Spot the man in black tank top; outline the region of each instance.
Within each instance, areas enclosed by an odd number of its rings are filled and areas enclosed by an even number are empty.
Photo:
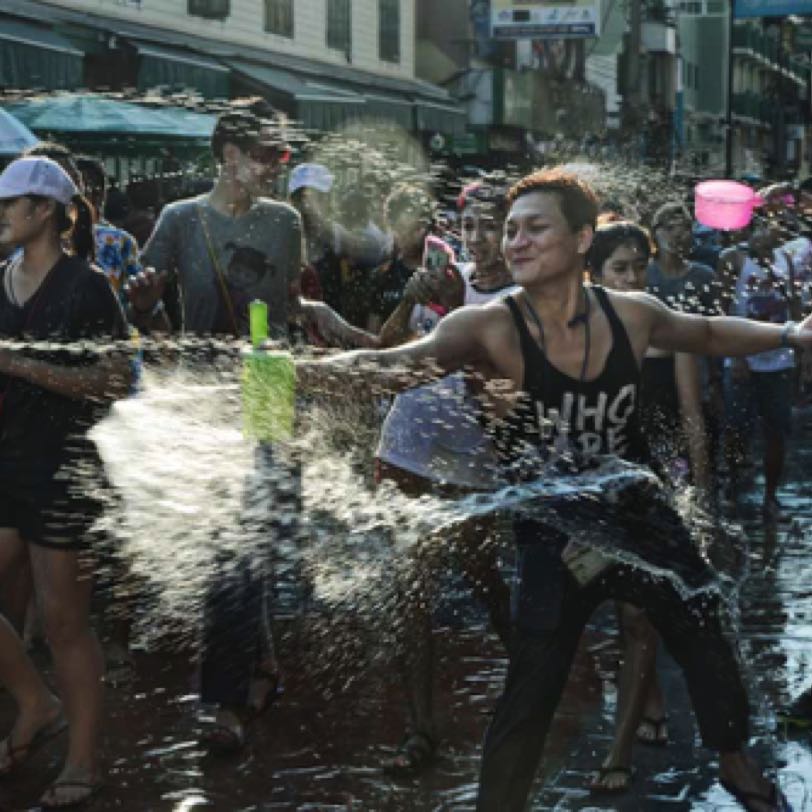
[[[648,294],[610,292],[583,285],[584,263],[597,218],[597,200],[585,182],[562,170],[548,170],[527,177],[512,189],[502,249],[521,292],[505,302],[461,308],[448,315],[427,338],[393,350],[353,352],[327,360],[296,363],[300,387],[328,394],[367,391],[371,382],[400,391],[467,365],[526,394],[505,421],[503,449],[516,476],[538,475],[537,462],[556,450],[582,456],[614,454],[636,462],[644,459],[637,414],[639,371],[647,347],[705,355],[740,356],[782,346],[812,347],[812,320],[776,325],[726,317],[706,317],[672,311]],[[749,709],[737,662],[721,630],[718,592],[703,588],[690,601],[683,598],[670,580],[629,564],[588,561],[594,577],[577,581],[565,562],[580,561],[579,548],[569,539],[533,518],[515,522],[519,558],[518,586],[514,595],[514,628],[507,684],[484,741],[478,810],[521,810],[525,807],[549,725],[563,689],[582,629],[597,604],[611,598],[637,604],[646,612],[684,673],[705,746],[718,750],[722,784],[750,810],[789,809],[778,788],[768,782],[745,754]],[[663,541],[642,556],[696,587],[714,582],[677,515],[653,499],[639,504],[601,507],[596,519],[635,542],[644,543],[654,520],[671,525]]]

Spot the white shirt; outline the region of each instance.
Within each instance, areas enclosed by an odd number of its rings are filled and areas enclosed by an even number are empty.
[[[499,483],[499,467],[492,445],[479,420],[479,406],[468,390],[463,373],[457,372],[431,384],[410,390],[398,396],[384,422],[376,455],[382,461],[432,481],[476,489],[490,489]],[[464,304],[481,304],[516,292],[520,289],[514,285],[495,291],[480,291],[472,283],[473,263],[460,268],[465,284]],[[432,330],[440,320],[440,316],[428,306],[416,305],[409,322],[414,332],[423,335]]]

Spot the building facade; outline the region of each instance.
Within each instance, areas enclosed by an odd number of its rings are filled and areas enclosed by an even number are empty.
[[[466,110],[469,124],[468,133],[462,138],[450,138],[447,145],[449,153],[458,157],[475,156],[480,164],[491,161],[496,165],[523,157],[532,162],[537,160],[536,143],[560,136],[577,139],[587,134],[601,134],[606,126],[606,96],[604,90],[586,76],[587,54],[595,46],[595,40],[578,39],[498,40],[492,37],[489,3],[476,0],[417,0],[417,75],[446,87]]]
[[[258,93],[312,130],[333,130],[350,121],[377,119],[429,137],[438,132],[463,133],[466,115],[445,90],[415,75],[415,0],[4,0],[0,7],[0,87],[86,88],[192,91],[212,100]]]
[[[732,169],[735,176],[776,177],[807,172],[810,64],[795,54],[799,27],[796,19],[739,20],[734,22],[732,49],[730,42],[730,3],[726,0],[682,0],[678,10],[685,115],[683,126],[683,164],[687,169],[702,174],[719,175],[724,173],[726,158],[726,115],[728,100],[728,53],[732,54],[733,76],[731,105],[732,117]]]

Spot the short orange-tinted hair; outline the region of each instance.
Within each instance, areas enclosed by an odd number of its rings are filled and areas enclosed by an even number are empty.
[[[597,197],[591,187],[575,174],[559,168],[552,168],[537,171],[523,178],[508,190],[507,201],[511,207],[517,199],[527,194],[538,192],[552,194],[557,197],[561,211],[570,228],[574,232],[585,226],[596,227],[599,206]]]

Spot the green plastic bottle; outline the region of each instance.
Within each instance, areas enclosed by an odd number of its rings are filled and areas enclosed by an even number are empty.
[[[243,351],[242,395],[243,399],[244,429],[247,436],[263,442],[277,442],[290,439],[293,433],[295,414],[295,367],[292,355],[288,352],[260,350],[260,346],[269,337],[267,303],[255,299],[249,306],[249,318],[252,346]]]

